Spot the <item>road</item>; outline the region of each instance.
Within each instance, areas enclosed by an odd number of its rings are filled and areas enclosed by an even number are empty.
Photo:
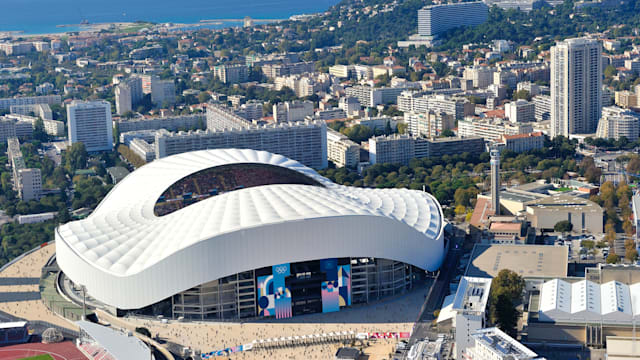
[[[409,348],[422,339],[429,338],[433,340],[437,337],[437,331],[431,329],[432,322],[435,318],[433,313],[441,307],[444,297],[449,294],[449,285],[456,273],[456,267],[462,253],[461,249],[456,249],[456,244],[460,238],[459,236],[453,237],[451,247],[441,267],[436,280],[433,285],[423,306],[422,311],[414,327],[412,335],[409,341]]]

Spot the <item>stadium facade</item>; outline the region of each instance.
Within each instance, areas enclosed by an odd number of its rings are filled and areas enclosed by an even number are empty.
[[[436,199],[426,192],[403,189],[366,189],[335,184],[304,165],[279,155],[256,150],[218,149],[179,154],[155,161],[135,171],[115,186],[89,217],[62,225],[56,230],[57,263],[73,284],[85,286],[89,295],[117,314],[132,312],[198,319],[225,319],[270,316],[283,318],[305,313],[338,311],[343,307],[407,291],[426,271],[440,268],[445,252],[442,210]]]

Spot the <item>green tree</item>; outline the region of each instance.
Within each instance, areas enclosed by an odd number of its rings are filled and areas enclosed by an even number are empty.
[[[619,256],[612,252],[607,256],[606,261],[607,264],[614,264],[619,262]]]
[[[66,163],[70,169],[71,172],[75,172],[75,170],[82,169],[86,168],[88,158],[88,154],[86,150],[85,145],[81,142],[77,142],[67,149],[65,156]]]
[[[617,70],[614,66],[610,65],[609,65],[605,68],[604,73],[605,78],[611,78],[617,74]]]
[[[562,233],[571,231],[573,227],[573,225],[570,221],[566,220],[564,220],[557,222],[554,226],[554,231],[558,232],[562,232]]]
[[[515,307],[520,301],[524,287],[524,279],[516,273],[508,269],[504,269],[499,272],[497,276],[493,279],[490,292],[490,317],[491,321],[499,326],[505,332],[513,336],[516,334],[516,329],[518,313]]]

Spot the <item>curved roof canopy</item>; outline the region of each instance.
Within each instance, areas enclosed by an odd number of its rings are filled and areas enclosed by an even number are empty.
[[[233,274],[279,263],[311,260],[332,257],[376,257],[397,260],[430,270],[438,269],[444,255],[442,213],[438,202],[428,193],[403,189],[365,189],[334,184],[311,169],[282,156],[262,151],[231,149],[218,149],[185,153],[157,160],[138,169],[116,185],[88,218],[61,225],[56,231],[58,262],[65,273],[75,282],[85,285],[96,299],[121,308],[133,308],[147,305],[199,284]],[[295,171],[311,181],[305,182],[268,184],[237,188],[209,196],[160,217],[153,211],[158,201],[177,182],[204,170],[219,167],[233,167],[233,165],[263,164]],[[132,291],[137,290],[136,281],[150,292],[137,301],[125,301],[126,294],[108,294],[121,290],[129,280]]]

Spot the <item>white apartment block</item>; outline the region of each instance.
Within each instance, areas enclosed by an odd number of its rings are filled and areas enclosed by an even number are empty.
[[[567,137],[571,134],[590,134],[596,131],[601,112],[602,70],[601,45],[598,40],[583,38],[573,38],[557,43],[551,50],[551,137],[562,135]]]
[[[111,114],[111,105],[105,101],[78,101],[76,100],[67,106],[68,131],[69,145],[79,142],[83,142],[87,152],[108,151],[113,150],[113,128]]]
[[[329,68],[329,74],[338,78],[345,79],[349,78],[350,77],[353,70],[353,66],[345,65],[334,65]]]
[[[361,105],[357,98],[353,97],[340,97],[338,107],[344,111],[348,117],[355,116],[359,115],[361,109]]]
[[[43,120],[44,129],[47,134],[53,136],[63,136],[65,132],[65,126],[63,122],[62,121],[52,120]]]
[[[262,101],[253,100],[241,105],[239,110],[235,112],[240,116],[250,121],[255,120],[261,119],[263,116],[264,110]]]
[[[471,360],[532,360],[537,358],[537,354],[498,328],[494,327],[479,330],[472,334],[475,345],[466,349],[465,358]]]
[[[10,110],[11,106],[24,105],[44,104],[53,105],[61,105],[61,95],[42,95],[44,96],[24,97],[4,98],[0,98],[0,110]]]
[[[505,104],[505,115],[512,123],[535,122],[535,104],[522,99],[520,99]]]
[[[454,97],[442,94],[434,95],[422,95],[408,91],[400,93],[397,99],[399,111],[410,112],[423,113],[431,111],[437,113],[444,113],[452,116],[457,120],[463,119],[466,116],[470,116],[474,114],[475,106],[468,99],[460,97]]]
[[[173,80],[154,80],[151,85],[152,85],[151,99],[153,103],[161,106],[165,103],[169,105],[175,103],[175,85]]]
[[[131,89],[125,84],[120,84],[114,89],[115,97],[116,112],[118,115],[122,115],[128,112],[132,111],[132,102]]]
[[[513,135],[531,133],[533,130],[531,123],[519,123],[515,124],[499,119],[486,119],[466,118],[458,122],[458,136],[465,137],[478,136],[483,138],[488,141],[497,141],[504,135]]]
[[[148,163],[155,160],[155,147],[143,139],[139,138],[135,138],[130,141],[128,145],[131,150],[137,155]]]
[[[347,97],[353,97],[357,98],[362,106],[367,107],[376,107],[377,105],[396,104],[398,96],[408,88],[404,87],[399,87],[395,88],[391,87],[384,87],[376,88],[369,86],[358,85],[346,88],[345,91]]]
[[[220,65],[214,66],[213,71],[214,76],[222,82],[226,84],[231,84],[247,82],[248,78],[249,70],[247,66],[242,64],[236,64],[234,65]]]
[[[12,114],[25,115],[29,115],[33,113],[35,116],[39,117],[44,120],[53,120],[53,116],[51,108],[48,104],[34,104],[32,105],[14,105],[10,107],[10,113]]]
[[[273,118],[276,123],[304,121],[307,116],[314,116],[314,106],[313,102],[309,101],[304,101],[294,100],[294,101],[275,104],[273,106]]]
[[[213,104],[208,104],[206,113],[207,125],[207,130],[221,130],[235,128],[245,128],[249,127],[253,124],[246,119],[238,115],[230,109],[221,105]]]
[[[534,107],[534,114],[535,120],[539,122],[549,120],[551,117],[550,110],[551,112],[551,97],[546,95],[536,95],[532,100]]]
[[[175,131],[181,129],[185,129],[204,128],[206,125],[206,118],[204,114],[196,114],[192,115],[179,115],[163,117],[144,117],[128,119],[119,119],[116,124],[120,133],[133,131],[166,129],[171,131]]]
[[[616,107],[603,107],[602,112],[602,116],[598,124],[596,135],[599,138],[610,139],[608,138],[619,139],[624,137],[631,141],[637,140],[640,135],[640,114],[632,111]]]
[[[408,135],[393,134],[389,136],[383,136],[373,137],[369,139],[369,160],[371,164],[384,163],[399,163],[406,164],[411,159],[415,157],[415,139]]]
[[[490,85],[494,83],[493,75],[495,71],[496,71],[494,67],[484,66],[475,66],[464,69],[463,78],[467,80],[472,80],[474,88],[485,89]]]
[[[278,77],[274,80],[275,88],[277,90],[281,90],[285,87],[287,87],[294,91],[297,97],[305,97],[313,95],[320,92],[326,92],[331,84],[330,74],[322,73],[314,73],[302,75],[301,74]]]
[[[270,78],[275,78],[280,76],[284,76],[297,74],[312,73],[316,71],[314,62],[299,62],[295,63],[286,63],[266,64],[262,65],[262,70],[265,75]]]
[[[27,168],[18,170],[18,182],[19,180],[18,190],[20,198],[24,201],[34,200],[38,200],[42,193],[42,183],[41,170],[37,168]]]
[[[224,130],[214,130],[171,133],[165,130],[159,130],[156,135],[155,142],[156,159],[180,153],[198,150],[226,148],[250,149],[267,151],[296,160],[307,166],[319,169],[327,168],[327,133],[325,121],[307,121],[300,122],[275,124],[260,126],[253,125],[246,128],[236,128]]]
[[[418,11],[418,34],[422,36],[434,36],[450,29],[462,26],[475,26],[484,23],[488,17],[488,7],[482,2],[466,2],[462,3],[443,4],[426,6]]]
[[[528,82],[521,82],[517,83],[516,91],[526,90],[532,97],[538,95],[542,93],[542,91],[539,85],[531,82],[526,81]]]
[[[456,314],[454,318],[455,336],[456,352],[455,350],[456,359],[461,360],[466,358],[462,355],[467,353],[467,349],[475,345],[473,334],[485,327],[485,322],[487,306],[492,279],[488,278],[465,277],[461,279],[453,301],[452,311]]]
[[[9,138],[16,137],[15,121],[6,117],[1,117],[0,115],[0,143],[6,143]]]
[[[342,119],[346,118],[346,114],[345,111],[339,108],[329,108],[331,109],[320,110],[315,113],[314,118],[314,119],[319,120],[325,120]]]
[[[404,120],[408,127],[409,134],[413,136],[424,137],[437,137],[445,130],[449,130],[455,128],[455,119],[453,116],[443,113],[437,113],[429,111],[424,113],[408,112],[404,112]]]
[[[342,134],[327,127],[327,158],[334,163],[336,167],[347,167],[353,169],[357,167],[360,161],[360,146]]]
[[[536,132],[532,133],[512,135],[502,135],[502,141],[505,145],[505,149],[518,153],[532,150],[536,149],[540,149],[544,147],[544,140],[545,138],[543,132]]]

